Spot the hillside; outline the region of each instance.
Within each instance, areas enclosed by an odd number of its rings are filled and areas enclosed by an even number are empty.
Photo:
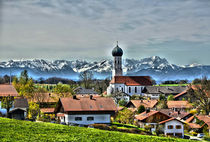
[[[48,141],[56,141],[56,142],[60,141],[64,142],[65,141],[80,141],[78,142],[85,141],[102,141],[117,142],[119,141],[124,142],[122,141],[131,142],[138,141],[138,142],[142,141],[147,142],[145,141],[154,142],[163,142],[167,141],[178,142],[184,141],[182,142],[188,142],[189,140],[178,139],[161,137],[149,136],[140,135],[109,131],[100,130],[89,128],[83,128],[79,127],[67,126],[57,124],[45,123],[40,123],[23,121],[13,120],[5,118],[0,118],[0,141],[2,142],[7,141],[22,141],[26,142],[27,141],[43,141],[41,142]]]

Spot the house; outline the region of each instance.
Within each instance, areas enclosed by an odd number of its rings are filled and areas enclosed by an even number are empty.
[[[210,128],[209,130],[210,126],[210,116],[208,115],[195,115],[193,116],[192,116],[185,121],[189,126],[192,130],[193,131],[202,132],[202,131],[206,126],[207,131],[208,129],[210,134]]]
[[[8,96],[15,98],[13,97],[17,97],[18,96],[18,92],[16,90],[13,85],[3,84],[1,85],[0,86],[0,101],[1,99],[1,98],[6,97],[10,97]],[[0,103],[0,111],[3,115],[4,114],[6,113],[6,109],[2,109],[1,106],[1,100]]]
[[[155,107],[158,103],[158,101],[156,100],[131,100],[126,104],[125,108],[126,107],[129,109],[133,109],[131,110],[137,111],[139,107],[139,106],[143,105],[146,109],[155,109]]]
[[[112,55],[114,58],[114,62],[112,74],[112,79],[107,90],[107,95],[109,95],[113,94],[117,92],[123,92],[130,95],[130,96],[135,94],[138,95],[142,95],[142,90],[143,90],[145,86],[152,85],[152,82],[149,76],[123,76],[122,65],[122,60],[123,50],[117,45],[112,51]]]
[[[171,109],[175,111],[185,111],[186,109],[190,109],[194,107],[187,101],[167,101],[167,105],[169,109]]]
[[[54,114],[55,108],[41,108],[40,111],[44,114]]]
[[[114,100],[117,105],[119,103],[117,102],[124,100],[127,104],[130,100],[130,95],[126,94],[128,93],[120,92],[118,92],[111,95],[111,96]]]
[[[160,112],[161,112],[171,117],[172,117],[176,118],[180,120],[186,120],[192,116],[194,115],[188,112],[180,111],[174,111],[170,109],[161,109]]]
[[[110,118],[115,115],[115,113],[117,110],[117,108],[112,98],[99,97],[95,97],[91,95],[88,97],[76,97],[76,96],[65,98],[60,98],[58,104],[56,105],[55,112],[57,116],[58,120],[59,118],[61,122],[68,124],[74,123],[72,124],[80,124],[87,125],[97,123],[111,123]]]
[[[164,134],[167,136],[171,136],[182,137],[183,139],[184,135],[184,122],[181,121],[173,117],[172,118],[159,122],[160,125],[163,125]]]
[[[135,118],[137,121],[138,125],[142,128],[144,128],[146,124],[147,125],[151,125],[152,127],[151,131],[155,131],[156,127],[156,125],[160,122],[164,120],[166,120],[170,118],[169,116],[159,111],[153,111],[155,110],[148,111],[148,110],[140,114],[135,116]]]
[[[195,97],[191,97],[189,93],[188,95],[188,90],[191,89],[195,90],[194,91],[198,89],[198,88],[202,86],[199,85],[191,85],[193,86],[188,86],[188,88],[182,92],[178,94],[175,96],[174,95],[174,100],[190,100],[192,102],[196,101],[196,98]],[[210,91],[206,91],[206,99],[209,99],[210,101]]]
[[[14,100],[14,108],[11,109],[9,113],[11,118],[20,120],[24,120],[26,118],[28,109],[29,107],[28,102],[26,98],[18,98]]]
[[[36,93],[32,99],[28,99],[31,101],[39,104],[40,106],[40,108],[51,108],[55,107],[56,103],[58,102],[59,96],[57,94],[53,93]]]
[[[148,97],[152,99],[159,99],[159,97],[161,94],[167,97],[169,95],[176,95],[182,92],[187,89],[187,86],[146,86],[143,91],[145,97]]]
[[[96,95],[100,95],[95,91],[93,90],[95,89],[86,89],[82,87],[76,87],[78,88],[74,89],[75,95],[82,95],[80,96],[93,95],[93,96]]]

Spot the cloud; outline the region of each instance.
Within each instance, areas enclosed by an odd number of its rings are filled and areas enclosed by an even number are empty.
[[[172,51],[177,42],[183,41],[186,44],[180,44],[176,48],[181,51],[183,47],[197,43],[195,47],[199,53],[200,48],[205,48],[209,45],[210,27],[210,15],[209,11],[210,1],[206,0],[201,1],[193,0],[178,0],[174,1],[154,0],[149,1],[147,0],[99,0],[64,0],[60,1],[56,0],[37,0],[29,1],[23,0],[17,1],[13,0],[9,1],[3,0],[2,33],[0,39],[0,50],[5,51],[1,48],[11,47],[17,50],[7,51],[7,55],[1,52],[1,58],[14,58],[14,56],[7,56],[17,53],[23,53],[20,57],[46,57],[52,59],[60,58],[69,59],[70,57],[95,58],[105,58],[110,57],[109,53],[113,46],[115,46],[115,41],[119,40],[122,47],[129,51],[124,55],[137,58],[157,53],[155,54],[167,55],[168,51]],[[164,45],[168,46],[167,51],[162,50]],[[57,53],[49,56],[47,51]],[[154,45],[162,45],[162,47],[158,47]],[[140,51],[145,51],[146,48],[146,54]]]

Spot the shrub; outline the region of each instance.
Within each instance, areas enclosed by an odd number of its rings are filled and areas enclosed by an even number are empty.
[[[145,109],[144,105],[140,105],[137,112],[139,114],[145,111]]]
[[[93,124],[90,126],[93,126],[95,128],[105,130],[111,130],[109,126],[105,124]]]
[[[210,136],[204,136],[204,140],[209,141],[210,141]]]

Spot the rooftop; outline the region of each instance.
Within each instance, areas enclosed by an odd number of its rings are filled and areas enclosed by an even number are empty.
[[[114,76],[111,81],[110,83],[113,84],[124,84],[128,86],[143,86],[152,85],[152,82],[149,76]]]
[[[16,90],[13,86],[14,85],[9,85],[3,84],[5,85],[0,85],[0,95],[1,97],[6,96],[14,96],[14,97],[18,96],[18,92]]]

